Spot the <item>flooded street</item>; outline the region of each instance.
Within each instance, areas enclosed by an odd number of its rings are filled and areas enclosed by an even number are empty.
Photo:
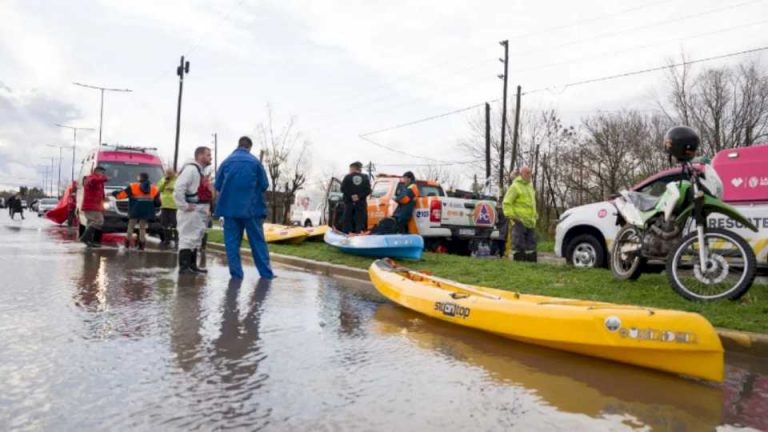
[[[379,299],[361,282],[342,281],[277,266],[278,279],[271,283],[258,281],[254,267],[247,265],[245,282],[231,282],[222,256],[208,254],[208,276],[177,276],[175,254],[155,249],[141,252],[111,248],[89,251],[71,239],[71,233],[36,218],[12,222],[4,211],[0,217],[0,335],[0,430],[210,430],[215,429],[266,430],[613,430],[636,429],[673,430],[711,430],[721,426],[768,429],[768,360],[729,355],[726,382],[718,387],[656,372],[530,346],[427,319]]]

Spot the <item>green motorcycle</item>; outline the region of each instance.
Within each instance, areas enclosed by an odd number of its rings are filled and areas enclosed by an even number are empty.
[[[618,210],[618,223],[621,227],[611,249],[610,266],[615,277],[624,280],[635,280],[640,276],[649,261],[665,260],[668,282],[678,294],[689,300],[710,301],[725,299],[735,300],[743,296],[750,288],[755,278],[756,260],[753,250],[741,236],[724,229],[707,227],[707,217],[714,213],[720,213],[756,232],[757,228],[736,209],[722,201],[723,185],[721,179],[710,165],[695,166],[691,161],[698,147],[698,136],[689,127],[675,127],[668,132],[664,142],[668,152],[681,163],[682,179],[668,184],[664,193],[659,197],[637,192],[623,191],[613,204]]]

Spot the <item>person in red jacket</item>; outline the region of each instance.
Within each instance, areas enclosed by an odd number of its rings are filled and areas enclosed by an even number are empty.
[[[83,198],[80,210],[84,215],[87,221],[86,228],[80,240],[90,247],[98,247],[99,245],[96,239],[97,233],[101,230],[104,220],[104,202],[105,198],[104,185],[108,179],[104,174],[106,170],[100,166],[96,166],[91,174],[85,177],[83,184]]]

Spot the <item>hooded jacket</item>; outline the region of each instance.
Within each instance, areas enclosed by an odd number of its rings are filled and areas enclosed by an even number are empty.
[[[85,177],[83,184],[83,198],[80,210],[85,211],[104,212],[104,200],[105,198],[104,185],[108,179],[106,176],[102,175],[91,174]]]
[[[522,224],[528,228],[535,228],[538,217],[536,207],[536,202],[535,191],[531,183],[518,176],[513,182],[506,194],[503,201],[503,211],[505,216],[512,220],[519,220]]]
[[[159,181],[157,186],[160,193],[161,205],[162,209],[167,209],[176,210],[177,206],[173,195],[176,178],[175,176],[167,180],[167,177],[164,177]]]
[[[136,182],[132,183],[127,187],[121,191],[115,191],[112,195],[119,199],[129,198],[129,203],[128,213],[130,219],[138,219],[149,220],[155,218],[155,209],[160,206],[160,201],[158,189],[148,181]]]

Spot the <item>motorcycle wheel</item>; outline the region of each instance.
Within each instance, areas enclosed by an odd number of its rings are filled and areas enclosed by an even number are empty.
[[[610,268],[615,278],[621,280],[636,280],[641,276],[645,260],[638,252],[642,246],[642,239],[640,231],[637,227],[630,225],[626,225],[619,230],[612,246],[610,261]],[[622,246],[633,245],[637,247],[638,253],[631,256],[622,250]]]
[[[695,231],[682,238],[667,259],[666,268],[668,280],[674,291],[686,299],[696,301],[737,300],[747,292],[754,281],[756,270],[756,258],[750,245],[738,235],[727,230],[711,228],[703,235],[710,255],[706,269],[702,270],[699,261],[699,240]]]

